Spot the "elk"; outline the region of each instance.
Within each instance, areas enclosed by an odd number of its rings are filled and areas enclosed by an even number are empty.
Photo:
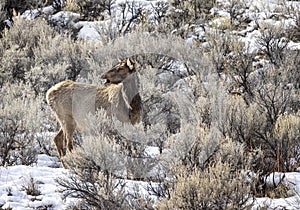
[[[66,151],[71,152],[73,148],[73,135],[76,129],[81,132],[88,132],[89,126],[87,119],[89,113],[93,113],[99,109],[104,109],[109,117],[114,115],[120,122],[129,122],[133,124],[140,122],[141,110],[141,99],[138,90],[135,62],[128,58],[122,61],[104,74],[101,78],[106,80],[106,84],[102,86],[97,85],[80,83],[69,80],[63,81],[55,85],[48,90],[46,95],[47,103],[55,114],[56,118],[60,125],[60,129],[53,139],[60,159],[64,168],[68,168],[63,160],[66,153]]]

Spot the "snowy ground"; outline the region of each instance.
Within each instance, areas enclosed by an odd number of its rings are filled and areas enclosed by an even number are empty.
[[[3,167],[0,168],[0,209],[26,210],[33,209],[47,209],[60,210],[65,209],[69,206],[75,205],[77,201],[75,198],[68,198],[64,199],[60,187],[56,181],[57,178],[66,178],[69,170],[61,168],[61,164],[56,157],[52,157],[45,155],[39,155],[38,158],[37,164],[30,166],[19,165],[15,166]],[[137,190],[142,195],[155,199],[155,197],[148,194],[146,190],[148,183],[140,181],[128,181],[126,183],[126,190],[132,192]],[[34,188],[39,191],[38,195],[33,195],[28,193],[27,189],[31,189],[34,184]]]
[[[55,180],[59,177],[65,177],[69,171],[62,168],[57,168],[58,165],[57,158],[46,156],[48,155],[39,155],[37,164],[32,166],[25,166],[21,165],[17,166],[3,167],[0,168],[0,209],[26,210],[33,209],[50,209],[59,210],[66,209],[68,206],[76,203],[76,199],[70,198],[64,199],[59,187]],[[285,182],[289,184],[292,190],[291,194],[296,194],[288,198],[273,199],[267,198],[258,198],[254,201],[255,205],[252,209],[261,209],[261,207],[267,205],[271,209],[300,209],[300,173],[297,172],[285,173],[286,178]],[[34,196],[26,194],[26,190],[32,182],[36,183],[36,188],[40,191],[40,195]],[[143,182],[135,182],[129,181],[128,188],[132,187],[134,188],[139,187],[139,190],[144,190],[146,195],[146,190],[147,183]],[[281,175],[277,174],[275,175],[278,177]]]
[[[268,206],[270,210],[271,209],[300,209],[300,173],[298,172],[292,172],[288,173],[285,173],[284,176],[285,176],[284,183],[286,183],[290,188],[290,194],[294,196],[286,198],[270,199],[272,198],[256,198],[255,203],[253,209],[261,209],[262,206]],[[283,175],[282,173],[278,174],[276,172],[275,177],[275,179],[276,177],[278,182]]]
[[[39,155],[37,164],[32,166],[25,166],[21,165],[17,166],[3,167],[0,168],[0,209],[8,209],[10,208],[15,210],[35,209],[43,207],[48,207],[44,209],[63,209],[73,202],[75,202],[70,199],[63,200],[58,185],[55,181],[56,178],[61,177],[66,175],[67,170],[61,168],[57,168],[57,159],[46,155]],[[26,188],[30,187],[31,182],[36,184],[36,188],[40,191],[40,195],[36,196],[28,195],[26,192]]]

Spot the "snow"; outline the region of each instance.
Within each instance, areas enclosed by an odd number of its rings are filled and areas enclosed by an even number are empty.
[[[157,147],[153,147],[149,146],[145,148],[145,155],[149,157],[156,158],[159,153],[159,148]]]
[[[46,15],[51,14],[55,11],[53,7],[54,6],[48,6],[46,7],[32,10],[28,10],[24,12],[21,16],[23,18],[28,20],[32,20],[36,18],[38,16],[42,14]]]
[[[6,209],[11,208],[15,210],[23,210],[36,209],[44,207],[49,207],[46,209],[55,209],[60,210],[65,209],[69,206],[76,203],[76,200],[72,198],[68,198],[64,199],[59,187],[55,180],[58,178],[66,178],[69,170],[61,168],[54,168],[58,163],[58,158],[52,157],[43,154],[38,156],[37,164],[30,166],[18,165],[16,166],[0,167],[0,205],[1,209]],[[126,181],[126,190],[129,191],[137,190],[141,196],[149,197],[153,200],[158,199],[154,196],[150,196],[147,191],[148,182],[136,181]],[[25,189],[32,180],[37,183],[37,187],[40,192],[40,195],[34,196],[27,194]],[[159,152],[157,147],[149,147],[145,150],[148,156],[156,157]]]
[[[296,43],[292,41],[291,40],[288,44],[288,48],[294,50],[300,50],[300,43]]]
[[[55,181],[58,177],[62,177],[66,175],[68,171],[62,168],[53,168],[53,166],[57,165],[57,158],[46,156],[48,155],[39,155],[37,164],[32,166],[26,166],[22,165],[3,167],[0,168],[0,206],[2,206],[2,209],[10,208],[20,210],[31,209],[46,206],[50,207],[53,209],[63,209],[67,207],[71,202],[72,204],[72,199],[68,199],[64,201],[60,192],[58,191],[59,187]],[[25,189],[31,181],[30,182],[31,178],[37,184],[40,195],[37,196],[27,195]]]
[[[282,174],[284,173],[279,173],[271,174],[269,178],[268,176],[267,182],[272,183],[274,178],[275,183],[279,183],[284,176],[283,183],[284,183],[291,188],[290,193],[291,196],[287,198],[277,198],[273,199],[265,197],[261,198],[256,198],[255,203],[253,209],[260,209],[265,205],[266,205],[271,209],[300,209],[300,178],[300,173],[298,172],[289,172],[289,173]]]
[[[76,21],[78,21],[81,15],[73,12],[65,11],[61,11],[55,14],[50,16],[49,19],[50,22],[56,23],[57,26],[61,26],[62,27],[68,25],[74,25]]]
[[[44,207],[48,207],[48,209],[55,209],[60,210],[65,209],[70,205],[76,203],[76,199],[68,198],[64,199],[55,180],[60,177],[61,178],[66,177],[68,173],[68,170],[61,168],[54,168],[53,166],[57,165],[57,158],[44,155],[39,155],[37,164],[32,166],[25,166],[21,165],[5,167],[0,167],[0,206],[4,209],[11,208],[15,210],[26,210]],[[289,209],[300,209],[300,199],[299,195],[300,191],[300,173],[296,172],[284,173],[286,174],[278,173],[273,174],[277,184],[284,175],[285,177],[284,182],[296,191],[291,191],[291,196],[287,198],[272,199],[267,197],[255,199],[253,210],[260,209],[265,205],[270,205],[270,209],[278,207]],[[126,190],[131,191],[137,190],[140,195],[151,198],[154,202],[157,198],[148,194],[147,189],[148,183],[140,181],[127,181],[126,186]],[[30,179],[37,183],[38,189],[40,191],[40,195],[36,196],[27,195],[24,188],[29,185]],[[157,147],[150,147],[146,149],[148,155],[155,157],[159,152]],[[269,181],[273,180],[273,175],[270,175]]]
[[[98,40],[100,39],[100,35],[98,29],[100,26],[100,22],[96,22],[80,21],[74,25],[77,29],[78,28],[82,27],[79,32],[78,35],[79,38],[87,40]]]

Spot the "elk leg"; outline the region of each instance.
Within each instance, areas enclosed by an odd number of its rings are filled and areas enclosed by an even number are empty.
[[[65,150],[64,146],[65,148],[65,135],[62,128],[61,128],[54,138],[54,142],[56,146],[60,160],[64,168],[66,169],[69,167],[65,164],[64,160]]]
[[[56,135],[53,140],[57,149],[59,157],[62,158],[64,154],[64,133],[62,128],[60,128],[60,129]]]
[[[66,125],[66,141],[67,149],[70,153],[72,151],[73,147],[73,135],[76,127],[75,124],[74,120],[72,119],[71,123],[68,123],[68,125]]]

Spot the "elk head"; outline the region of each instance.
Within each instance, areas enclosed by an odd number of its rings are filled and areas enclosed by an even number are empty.
[[[136,72],[136,65],[134,61],[129,58],[126,59],[121,61],[110,70],[105,73],[101,76],[102,79],[106,79],[106,84],[117,84],[123,81],[128,75],[133,73]]]

